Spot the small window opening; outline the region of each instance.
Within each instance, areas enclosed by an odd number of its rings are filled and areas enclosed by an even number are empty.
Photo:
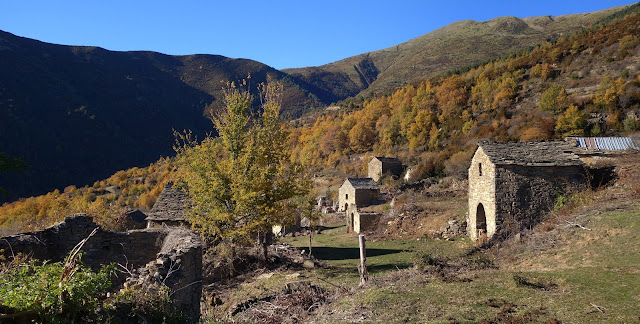
[[[348,194],[345,194],[345,200],[348,200]]]
[[[478,163],[479,176],[482,176],[482,164],[480,163]]]

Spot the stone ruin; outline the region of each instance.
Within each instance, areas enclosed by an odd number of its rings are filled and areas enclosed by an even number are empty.
[[[63,261],[69,252],[82,240],[88,237],[93,230],[97,229],[96,233],[88,239],[82,249],[84,253],[81,263],[95,270],[105,264],[115,262],[127,268],[131,274],[122,274],[113,280],[114,285],[148,284],[162,282],[172,290],[171,298],[176,308],[183,312],[189,323],[197,323],[200,316],[200,302],[202,291],[202,244],[198,235],[187,229],[179,227],[167,227],[133,230],[125,232],[112,232],[103,230],[89,217],[84,214],[76,214],[47,229],[5,237],[0,240],[0,249],[4,250],[5,255],[23,253],[40,260]]]
[[[354,204],[349,204],[346,211],[347,223],[347,231],[357,233],[363,233],[367,231],[373,231],[375,230],[382,215],[381,213],[364,211],[360,209]]]

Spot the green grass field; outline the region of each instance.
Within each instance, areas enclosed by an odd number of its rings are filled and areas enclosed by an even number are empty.
[[[549,222],[522,236],[521,240],[512,240],[489,250],[473,253],[474,244],[466,237],[451,241],[433,239],[377,240],[367,241],[367,262],[370,280],[364,287],[358,287],[359,249],[357,235],[346,232],[345,224],[335,224],[327,227],[313,237],[312,255],[321,264],[312,269],[282,268],[243,282],[233,288],[224,307],[272,296],[283,289],[287,282],[306,280],[334,292],[331,299],[304,316],[306,322],[323,323],[381,322],[396,323],[566,323],[640,323],[640,205],[627,187],[619,186],[601,191],[584,193],[588,198],[581,203],[561,209],[549,217]],[[279,243],[286,243],[308,252],[309,236],[280,238]]]
[[[482,269],[464,269],[448,280],[434,276],[432,272],[414,270],[413,263],[421,255],[433,255],[453,260],[462,259],[473,245],[465,238],[454,242],[431,239],[367,242],[367,263],[372,279],[368,285],[343,296],[316,316],[319,322],[348,322],[361,321],[401,323],[405,322],[468,323],[476,322],[497,323],[501,322],[522,323],[536,322],[545,323],[579,323],[587,320],[594,323],[640,323],[640,206],[633,204],[612,211],[594,212],[580,218],[589,230],[559,225],[556,230],[545,234],[556,238],[556,244],[539,250],[524,243],[510,249],[508,261],[489,255],[484,256],[496,261],[496,266]],[[358,284],[357,265],[359,261],[357,236],[346,233],[345,226],[335,226],[313,237],[313,254],[315,258],[325,261],[330,267],[318,269],[309,278],[316,276],[328,281],[353,288]],[[308,248],[308,237],[296,237],[282,240],[298,248]]]

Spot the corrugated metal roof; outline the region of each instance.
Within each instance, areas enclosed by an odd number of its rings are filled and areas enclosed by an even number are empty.
[[[633,141],[630,137],[575,137],[577,147],[585,148],[588,150],[627,150],[629,149],[638,150],[640,149]]]

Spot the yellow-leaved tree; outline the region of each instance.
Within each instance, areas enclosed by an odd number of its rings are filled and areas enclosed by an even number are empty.
[[[253,119],[251,113],[252,97],[245,82],[239,87],[231,83],[226,87],[224,95],[225,105],[221,112],[211,115],[219,137],[207,137],[200,143],[195,142],[188,134],[177,134],[179,167],[178,178],[189,194],[192,205],[189,214],[189,220],[194,228],[208,237],[221,238],[230,238],[233,242],[242,243],[256,242],[255,237],[259,235],[265,261],[267,262],[268,237],[274,224],[287,225],[294,223],[297,205],[294,198],[308,193],[310,183],[300,166],[291,162],[289,148],[287,144],[288,128],[279,118],[282,83],[260,84],[261,110]]]

